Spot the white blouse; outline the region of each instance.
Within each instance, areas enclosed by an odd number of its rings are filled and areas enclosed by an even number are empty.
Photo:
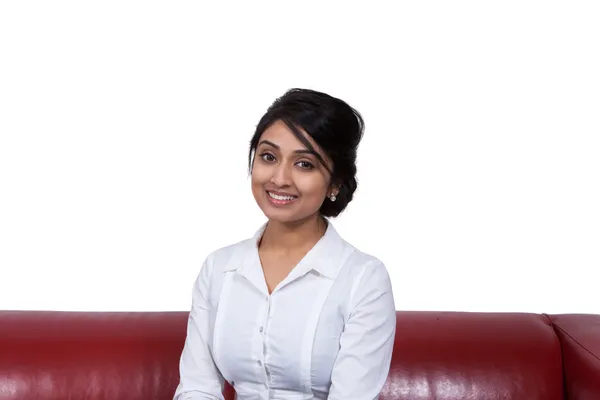
[[[383,263],[374,257],[359,251],[341,238],[329,221],[326,233],[269,296],[258,253],[258,242],[266,226],[262,226],[252,238],[215,251],[207,257],[195,283],[186,339],[180,361],[180,381],[175,393],[175,400],[222,399],[224,378],[234,387],[238,400],[271,399],[300,400],[310,399],[369,400],[377,399],[388,376],[396,327],[395,305],[389,275]]]

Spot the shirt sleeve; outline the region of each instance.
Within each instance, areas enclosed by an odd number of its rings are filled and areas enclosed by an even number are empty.
[[[351,301],[351,309],[343,332],[340,338],[340,349],[332,370],[331,385],[328,400],[372,400],[377,399],[388,377],[396,329],[396,312],[390,279],[387,271],[383,263],[378,261],[366,267],[358,281],[358,285]]]
[[[180,381],[174,396],[174,400],[224,400],[222,392],[224,381],[213,360],[208,344],[211,336],[210,327],[210,304],[208,299],[211,271],[210,262],[206,259],[194,284],[192,295],[192,306],[189,316],[187,328],[187,334],[179,365],[180,375]]]

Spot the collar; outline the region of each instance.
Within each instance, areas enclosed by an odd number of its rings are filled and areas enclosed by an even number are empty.
[[[334,279],[342,265],[342,254],[345,246],[345,242],[334,227],[330,220],[326,220],[327,226],[325,233],[289,274],[288,278],[294,279],[307,273],[312,270],[329,279]],[[257,265],[260,266],[260,261],[258,255],[258,243],[263,235],[268,223],[266,221],[255,233],[251,239],[246,240],[241,249],[240,262],[231,263],[225,267],[225,271],[231,271],[238,270],[241,274],[245,270]]]

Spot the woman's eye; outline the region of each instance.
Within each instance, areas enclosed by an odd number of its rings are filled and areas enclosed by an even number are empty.
[[[314,168],[313,164],[307,161],[300,161],[298,164],[301,168],[306,169],[310,169]]]
[[[274,156],[272,154],[268,153],[263,153],[261,156],[261,158],[265,161],[270,162],[274,161]]]

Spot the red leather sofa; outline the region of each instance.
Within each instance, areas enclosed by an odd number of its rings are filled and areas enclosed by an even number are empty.
[[[389,378],[380,399],[440,400],[511,399],[534,400],[600,400],[600,315],[556,315],[516,313],[403,312],[397,312],[397,333]],[[153,400],[172,399],[178,380],[178,361],[185,337],[187,312],[130,312],[116,313],[28,311],[0,311],[0,400]],[[231,387],[225,386],[225,399],[234,399]]]

